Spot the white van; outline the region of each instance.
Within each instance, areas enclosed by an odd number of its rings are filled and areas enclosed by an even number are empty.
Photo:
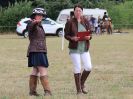
[[[94,9],[88,9],[84,8],[83,11],[83,15],[88,18],[92,15],[94,16],[92,17],[98,18],[99,15],[101,18],[102,18],[104,14],[105,11],[107,14],[107,10],[103,9],[96,8]],[[66,9],[62,10],[59,14],[59,16],[58,16],[56,21],[59,23],[61,23],[65,24],[68,18],[69,20],[70,16],[70,12],[74,10],[72,9]]]

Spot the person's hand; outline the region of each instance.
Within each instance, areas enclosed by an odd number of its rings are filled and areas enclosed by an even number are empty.
[[[84,40],[85,39],[86,40],[90,40],[91,36],[85,36]]]
[[[70,39],[73,41],[78,41],[79,39],[80,38],[75,36]]]
[[[33,23],[40,23],[42,21],[40,20],[35,20],[34,18]]]

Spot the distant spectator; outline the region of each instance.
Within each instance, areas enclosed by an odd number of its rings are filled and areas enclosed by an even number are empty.
[[[98,19],[95,18],[94,23],[95,33],[97,34],[98,23]]]
[[[102,18],[101,20],[100,16],[98,16],[98,25],[97,29],[96,34],[100,34],[101,32],[101,26]]]
[[[74,17],[74,11],[71,11],[70,14],[70,19]]]
[[[91,21],[94,26],[95,20],[95,19],[92,14],[90,20]]]
[[[95,30],[94,23],[95,25],[95,19],[92,14],[90,18],[91,27],[91,31],[94,32]]]
[[[105,19],[108,18],[108,16],[106,12],[104,12],[103,21],[107,20]]]

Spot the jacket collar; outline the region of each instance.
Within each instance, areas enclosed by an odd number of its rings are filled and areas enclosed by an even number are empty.
[[[82,15],[81,20],[81,22],[80,22],[86,29],[87,30],[88,30],[86,24],[85,19]],[[76,18],[74,16],[73,20],[76,24],[77,28],[78,26],[78,22]]]

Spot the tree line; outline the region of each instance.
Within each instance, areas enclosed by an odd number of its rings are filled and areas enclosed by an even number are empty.
[[[5,7],[1,7],[0,10],[0,26],[10,26],[10,27],[14,26],[14,29],[18,21],[22,18],[30,16],[31,12],[32,14],[32,9],[36,7],[42,7],[46,9],[48,16],[49,17],[55,20],[57,17],[59,13],[62,9],[73,8],[74,5],[78,3],[79,4],[80,4],[85,8],[98,8],[107,9],[108,12],[113,21],[114,24],[133,24],[132,18],[133,16],[133,14],[131,14],[133,11],[133,10],[130,10],[126,11],[127,7],[129,8],[127,9],[132,9],[133,7],[133,1],[128,0],[124,0],[124,3],[123,0],[117,1],[117,3],[116,4],[116,0],[14,0],[16,1],[12,4],[9,3],[9,5]],[[120,26],[114,26],[117,27],[122,27],[122,25]],[[1,28],[0,28],[1,31],[3,29]],[[130,21],[127,19],[131,19]],[[6,29],[7,31],[7,28]]]

